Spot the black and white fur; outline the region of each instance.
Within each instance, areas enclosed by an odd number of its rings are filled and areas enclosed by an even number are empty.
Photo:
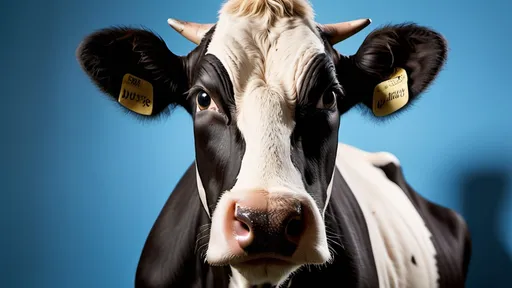
[[[205,36],[200,44],[186,56],[177,56],[170,51],[163,40],[150,31],[126,27],[113,27],[94,32],[85,38],[76,52],[82,68],[100,89],[114,100],[118,97],[123,74],[130,73],[153,83],[155,112],[148,119],[167,114],[177,105],[187,110],[193,118],[196,158],[170,196],[148,237],[139,262],[135,283],[135,287],[246,287],[265,282],[284,287],[464,287],[470,255],[470,238],[464,221],[456,212],[425,200],[409,186],[402,175],[399,161],[389,153],[369,153],[338,142],[339,117],[355,106],[371,107],[373,88],[399,67],[407,70],[410,100],[402,112],[429,86],[441,70],[447,55],[447,45],[443,37],[433,30],[410,23],[380,27],[368,35],[354,56],[340,55],[328,42],[327,36],[315,24],[311,7],[304,0],[231,0],[224,4],[217,23]],[[223,239],[220,217],[230,199],[240,190],[263,189],[271,193],[296,193],[302,195],[314,209],[315,235],[302,241],[294,257],[307,260],[293,267],[256,267],[243,271],[229,266],[229,249]],[[208,106],[198,106],[198,97]]]

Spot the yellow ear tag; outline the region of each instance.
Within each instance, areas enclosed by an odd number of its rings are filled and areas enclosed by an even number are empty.
[[[140,114],[145,115],[151,115],[153,108],[153,85],[149,82],[131,74],[128,73],[123,76],[122,84],[118,100],[119,103],[128,109]]]
[[[380,117],[389,115],[397,111],[406,105],[409,99],[408,82],[407,72],[402,68],[396,68],[394,72],[389,79],[380,83],[375,87],[373,97],[373,114]]]

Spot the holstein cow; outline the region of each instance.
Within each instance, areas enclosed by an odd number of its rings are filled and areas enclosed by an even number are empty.
[[[371,153],[338,142],[339,117],[355,106],[368,107],[375,119],[387,119],[405,110],[435,79],[447,58],[446,40],[434,30],[411,23],[384,26],[371,32],[353,56],[340,55],[332,46],[355,34],[370,23],[369,19],[327,25],[315,24],[312,6],[305,0],[229,0],[222,5],[217,24],[200,24],[168,19],[171,26],[198,46],[186,56],[178,56],[172,53],[161,38],[148,30],[125,27],[111,27],[97,31],[86,37],[77,50],[79,62],[94,84],[133,115],[150,119],[165,114],[178,106],[183,107],[193,118],[196,160],[188,169],[171,194],[152,229],[145,244],[136,273],[135,287],[409,287],[464,287],[471,251],[469,232],[464,220],[456,212],[428,201],[417,193],[406,181],[397,157],[385,152]]]

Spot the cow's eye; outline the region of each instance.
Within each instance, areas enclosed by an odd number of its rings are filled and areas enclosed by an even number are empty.
[[[325,93],[323,97],[323,103],[325,107],[329,107],[334,103],[336,96],[335,92],[334,91],[330,91],[326,93]]]
[[[317,106],[318,108],[325,109],[330,109],[335,105],[336,101],[336,91],[332,89],[329,89],[323,94]]]
[[[212,101],[210,96],[205,92],[203,91],[199,91],[201,92],[198,92],[196,100],[199,108],[200,110],[204,110],[209,108],[211,104]]]

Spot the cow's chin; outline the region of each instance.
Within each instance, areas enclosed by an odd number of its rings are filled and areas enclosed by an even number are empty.
[[[295,271],[301,266],[299,265],[294,265],[291,263],[278,260],[274,260],[270,259],[266,260],[262,259],[263,260],[250,261],[243,263],[235,264],[231,265],[233,273],[233,286],[240,288],[249,287],[255,285],[267,284],[278,285],[282,283]]]

